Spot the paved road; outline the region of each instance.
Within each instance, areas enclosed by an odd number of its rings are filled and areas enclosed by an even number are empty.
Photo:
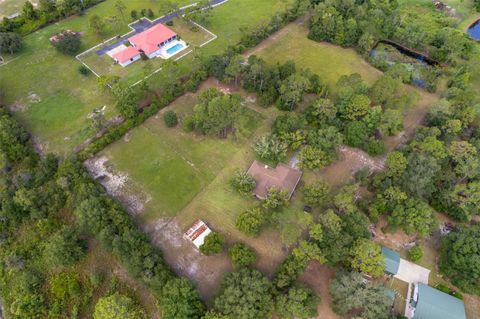
[[[129,38],[150,28],[158,24],[163,24],[175,18],[184,14],[185,9],[181,9],[177,12],[171,13],[161,17],[156,20],[152,22],[150,20],[143,18],[131,25],[130,26],[133,30],[129,33],[123,36],[119,37],[117,41],[114,43],[104,47],[95,53],[100,56],[105,54],[109,51],[119,46],[128,41],[128,37]],[[219,5],[229,0],[211,0],[209,5],[214,6]]]

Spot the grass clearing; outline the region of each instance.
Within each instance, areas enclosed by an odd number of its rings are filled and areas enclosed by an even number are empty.
[[[321,43],[310,40],[307,37],[308,30],[302,25],[296,23],[292,23],[247,53],[249,55],[254,54],[261,57],[270,63],[283,63],[289,60],[294,60],[297,65],[302,68],[308,68],[313,72],[318,74],[332,89],[340,76],[355,73],[359,73],[366,82],[372,83],[380,76],[381,72],[369,64],[359,55],[352,49],[346,49],[327,43]]]
[[[94,133],[88,130],[89,124],[88,115],[96,108],[106,106],[106,116],[115,115],[114,102],[110,94],[98,90],[95,76],[84,77],[78,73],[79,62],[72,57],[62,55],[49,43],[48,38],[64,29],[69,29],[83,33],[82,40],[82,50],[86,50],[111,37],[129,32],[128,23],[132,21],[129,14],[132,9],[139,11],[143,8],[151,8],[156,15],[160,13],[161,1],[140,0],[124,2],[127,7],[124,19],[120,17],[118,25],[107,24],[102,35],[98,36],[89,28],[89,20],[94,14],[104,18],[120,16],[115,8],[115,1],[105,1],[91,8],[82,16],[73,16],[44,28],[24,38],[24,50],[13,57],[5,57],[12,62],[0,66],[0,87],[7,92],[7,105],[13,105],[18,119],[36,137],[44,150],[66,156],[87,137]],[[243,28],[250,28],[266,21],[276,12],[286,7],[292,0],[264,0],[259,3],[254,0],[232,0],[213,9],[211,23],[205,26],[220,37],[203,48],[205,54],[221,53],[227,46],[236,43],[241,37]],[[189,72],[193,59],[190,55],[178,62],[182,75]],[[130,81],[143,74],[142,64],[129,66],[138,69],[128,74],[125,80]],[[32,92],[39,97],[40,101],[34,103],[27,98]],[[193,3],[193,0],[178,0],[177,3],[181,6]],[[161,82],[163,76],[159,73],[152,78],[152,82]],[[53,109],[51,96],[56,96],[55,105]],[[75,105],[75,110],[71,113],[71,105]],[[192,38],[192,43],[198,41]],[[185,35],[186,39],[191,35]]]

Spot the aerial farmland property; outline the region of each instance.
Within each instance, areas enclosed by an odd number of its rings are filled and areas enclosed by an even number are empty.
[[[0,318],[187,319],[339,318],[386,319],[480,319],[480,273],[476,263],[480,255],[480,49],[478,34],[480,2],[476,0],[315,1],[311,0],[61,0],[0,1],[0,147]]]

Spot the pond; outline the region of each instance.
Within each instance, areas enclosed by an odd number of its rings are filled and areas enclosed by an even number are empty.
[[[479,19],[471,25],[470,26],[467,31],[468,34],[473,38],[478,41],[480,41],[480,19]]]
[[[375,66],[383,71],[386,71],[395,65],[401,64],[408,73],[410,78],[408,82],[416,86],[428,90],[426,91],[434,92],[441,74],[441,70],[438,63],[427,56],[417,52],[410,50],[390,41],[379,41],[374,47],[370,53],[369,61]]]

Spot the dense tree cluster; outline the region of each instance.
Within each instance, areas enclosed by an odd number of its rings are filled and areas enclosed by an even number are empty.
[[[391,318],[390,310],[393,300],[389,297],[387,288],[385,286],[372,282],[365,283],[361,274],[356,272],[347,273],[339,272],[330,284],[330,293],[332,297],[333,307],[336,313],[343,315],[347,315],[355,312],[356,318],[369,319],[386,319]],[[358,314],[358,309],[361,312]]]
[[[197,105],[194,108],[195,127],[200,130],[203,134],[214,135],[224,137],[230,132],[234,130],[239,118],[242,113],[242,108],[241,104],[243,100],[241,96],[237,94],[227,95],[215,88],[211,88],[202,92],[199,97]]]
[[[226,276],[221,283],[219,293],[214,302],[214,308],[221,313],[233,318],[246,319],[266,319],[272,313],[272,293],[270,281],[259,271],[246,268],[242,268]]]
[[[81,13],[86,9],[105,0],[40,0],[37,7],[34,7],[30,1],[25,1],[22,10],[21,15],[12,19],[5,18],[0,24],[0,32],[14,32],[25,35],[38,29],[50,23],[54,22],[71,15]]]
[[[466,292],[476,294],[480,294],[480,268],[477,263],[480,257],[480,227],[477,225],[472,227],[462,226],[455,230],[444,238],[442,244],[440,263],[440,268],[452,281],[456,285]]]
[[[12,32],[0,32],[0,53],[5,53],[13,54],[17,52],[22,48],[23,42],[22,38],[17,34]]]

